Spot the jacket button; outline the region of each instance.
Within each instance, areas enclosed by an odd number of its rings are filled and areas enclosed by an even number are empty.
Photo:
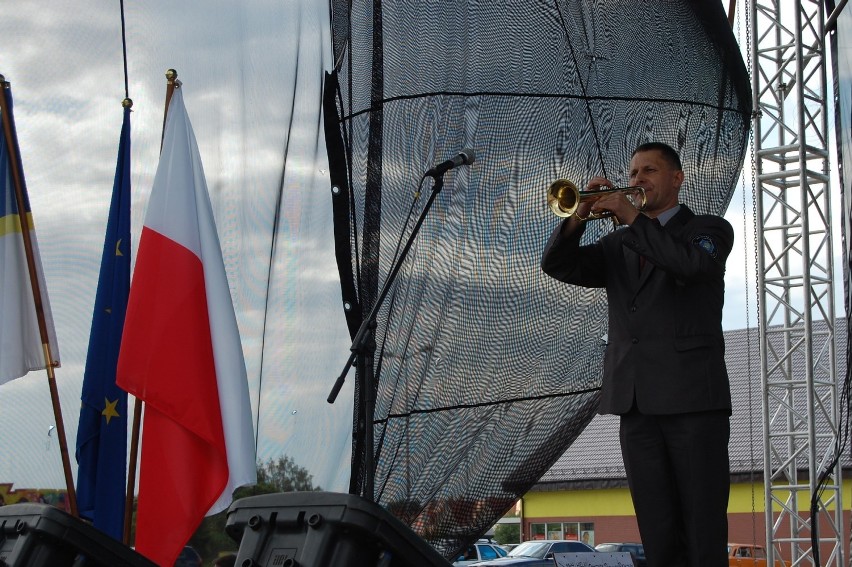
[[[639,341],[639,339],[637,338],[633,338],[632,341],[633,344],[637,344]]]

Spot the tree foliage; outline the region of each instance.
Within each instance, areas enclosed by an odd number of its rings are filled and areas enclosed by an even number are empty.
[[[314,487],[312,475],[305,468],[298,466],[292,458],[285,455],[278,458],[257,463],[257,485],[239,488],[234,492],[234,500],[256,495],[285,492],[323,490],[319,487]],[[188,543],[201,554],[206,564],[215,559],[221,552],[237,552],[240,542],[232,540],[225,532],[227,517],[227,510],[205,518]]]
[[[520,543],[520,524],[514,524],[502,523],[496,525],[494,529],[494,536],[496,541],[500,544],[511,544]]]

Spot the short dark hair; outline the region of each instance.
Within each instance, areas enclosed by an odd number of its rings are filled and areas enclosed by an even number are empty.
[[[659,151],[668,162],[677,170],[682,170],[682,164],[678,153],[670,146],[661,142],[648,142],[640,145],[636,148],[631,156],[631,158],[637,154],[637,153],[649,151]]]

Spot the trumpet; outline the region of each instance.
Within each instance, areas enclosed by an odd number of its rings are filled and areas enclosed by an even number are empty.
[[[643,210],[646,205],[646,199],[644,187],[634,186],[619,188],[607,188],[594,191],[580,191],[574,183],[566,179],[558,179],[549,186],[547,194],[547,202],[549,207],[557,216],[566,218],[576,214],[580,204],[584,201],[594,202],[604,195],[615,193],[623,193],[630,197],[639,210]],[[597,213],[591,212],[587,218],[581,220],[606,218],[613,216],[610,212],[604,211]],[[639,199],[636,203],[637,194]]]

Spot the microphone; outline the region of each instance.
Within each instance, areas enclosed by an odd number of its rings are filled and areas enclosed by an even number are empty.
[[[469,148],[465,148],[457,155],[451,159],[445,161],[428,170],[424,176],[436,177],[442,175],[449,170],[462,165],[468,165],[473,164],[476,158],[474,149]]]

